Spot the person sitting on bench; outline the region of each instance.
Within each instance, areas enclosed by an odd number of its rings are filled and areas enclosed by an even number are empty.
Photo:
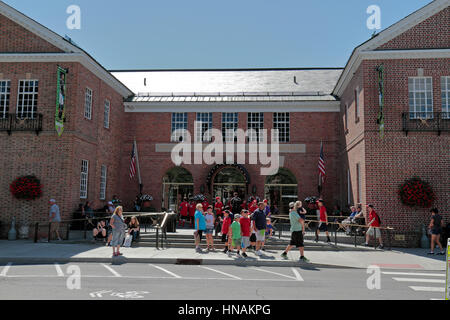
[[[107,233],[106,224],[104,220],[100,220],[97,224],[96,228],[93,229],[93,235],[94,239],[101,240],[103,239],[105,242],[106,240]]]

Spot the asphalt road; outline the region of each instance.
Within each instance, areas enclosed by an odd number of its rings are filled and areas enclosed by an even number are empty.
[[[372,299],[383,300],[398,299],[419,300],[444,299],[445,272],[398,270],[382,269],[380,275],[380,289],[368,290],[367,279],[372,275],[361,269],[317,269],[311,266],[293,268],[287,267],[257,267],[193,265],[178,265],[162,264],[158,265],[140,264],[130,264],[116,265],[96,263],[71,263],[69,264],[26,265],[9,264],[0,266],[0,300],[18,299],[71,300],[133,299],[164,300],[168,299],[183,300],[189,299],[202,300],[279,300],[324,299],[339,300],[356,299],[365,300]]]

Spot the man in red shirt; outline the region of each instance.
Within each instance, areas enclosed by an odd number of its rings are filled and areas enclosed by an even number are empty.
[[[256,200],[253,200],[249,206],[249,212],[252,213],[257,209],[258,209],[257,202]]]
[[[319,235],[320,231],[324,231],[326,233],[327,239],[327,243],[330,244],[331,242],[327,226],[328,222],[327,212],[322,199],[321,199],[317,201],[317,204],[319,208],[319,214],[320,212],[319,221],[320,221],[316,229],[316,235],[315,242],[319,242]]]
[[[188,218],[189,214],[189,204],[186,198],[184,198],[180,205],[180,219],[179,224],[183,223],[182,224],[183,228],[185,223],[185,222]]]
[[[382,240],[381,233],[380,228],[379,230],[380,224],[380,219],[378,215],[375,211],[373,205],[369,204],[367,208],[369,212],[368,222],[367,226],[369,227],[366,234],[366,241],[364,245],[368,247],[370,238],[371,237],[375,236],[375,238],[378,238],[379,242],[379,249],[383,249],[384,247]]]
[[[251,231],[250,227],[251,225],[251,221],[249,217],[248,218],[249,211],[244,209],[241,213],[242,213],[242,217],[240,218],[239,222],[241,226],[242,244],[242,255],[245,259],[247,257],[246,250],[250,245],[250,237]]]
[[[196,204],[194,200],[191,200],[189,206],[189,216],[191,227],[193,227],[194,218],[196,209]]]

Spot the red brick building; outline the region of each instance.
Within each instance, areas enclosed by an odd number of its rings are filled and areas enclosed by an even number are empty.
[[[326,167],[326,178],[322,194],[328,205],[339,204],[342,208],[355,203],[374,203],[385,224],[397,228],[399,245],[416,245],[418,237],[417,229],[429,219],[429,210],[406,207],[399,201],[398,186],[415,175],[430,183],[437,196],[435,204],[448,220],[450,207],[449,185],[450,141],[450,9],[447,1],[436,0],[385,30],[355,49],[345,69],[198,70],[155,70],[107,71],[85,51],[0,1],[0,145],[3,155],[0,159],[0,207],[1,235],[5,235],[13,215],[19,224],[47,220],[49,198],[56,198],[64,218],[70,218],[80,202],[90,200],[95,208],[101,207],[116,193],[129,211],[139,190],[137,179],[129,177],[130,154],[135,139],[137,144],[143,193],[153,196],[152,206],[157,210],[175,208],[182,197],[203,193],[211,200],[215,195],[226,199],[235,189],[245,198],[251,195],[268,198],[284,212],[286,204],[294,199],[317,195],[319,151],[323,142]],[[265,165],[244,163],[240,165],[190,164],[174,165],[170,153],[179,141],[171,135],[174,129],[184,128],[194,133],[194,121],[203,121],[204,129],[280,129],[280,172],[273,176],[261,176],[260,169]],[[43,184],[43,197],[32,201],[16,200],[7,189],[17,176],[35,174]],[[67,69],[66,117],[62,136],[58,137],[55,127],[56,76],[58,66]],[[384,137],[381,137],[377,119],[380,113],[378,70],[382,65],[384,79]]]

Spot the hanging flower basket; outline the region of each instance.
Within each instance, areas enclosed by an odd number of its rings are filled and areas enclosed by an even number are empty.
[[[406,205],[412,207],[421,207],[428,208],[432,206],[432,204],[436,197],[431,187],[428,183],[424,181],[419,178],[412,178],[401,185],[398,192],[400,197],[401,202]]]
[[[10,190],[13,196],[18,199],[33,200],[39,198],[42,194],[42,186],[39,179],[32,175],[20,177],[13,181],[10,185]]]

